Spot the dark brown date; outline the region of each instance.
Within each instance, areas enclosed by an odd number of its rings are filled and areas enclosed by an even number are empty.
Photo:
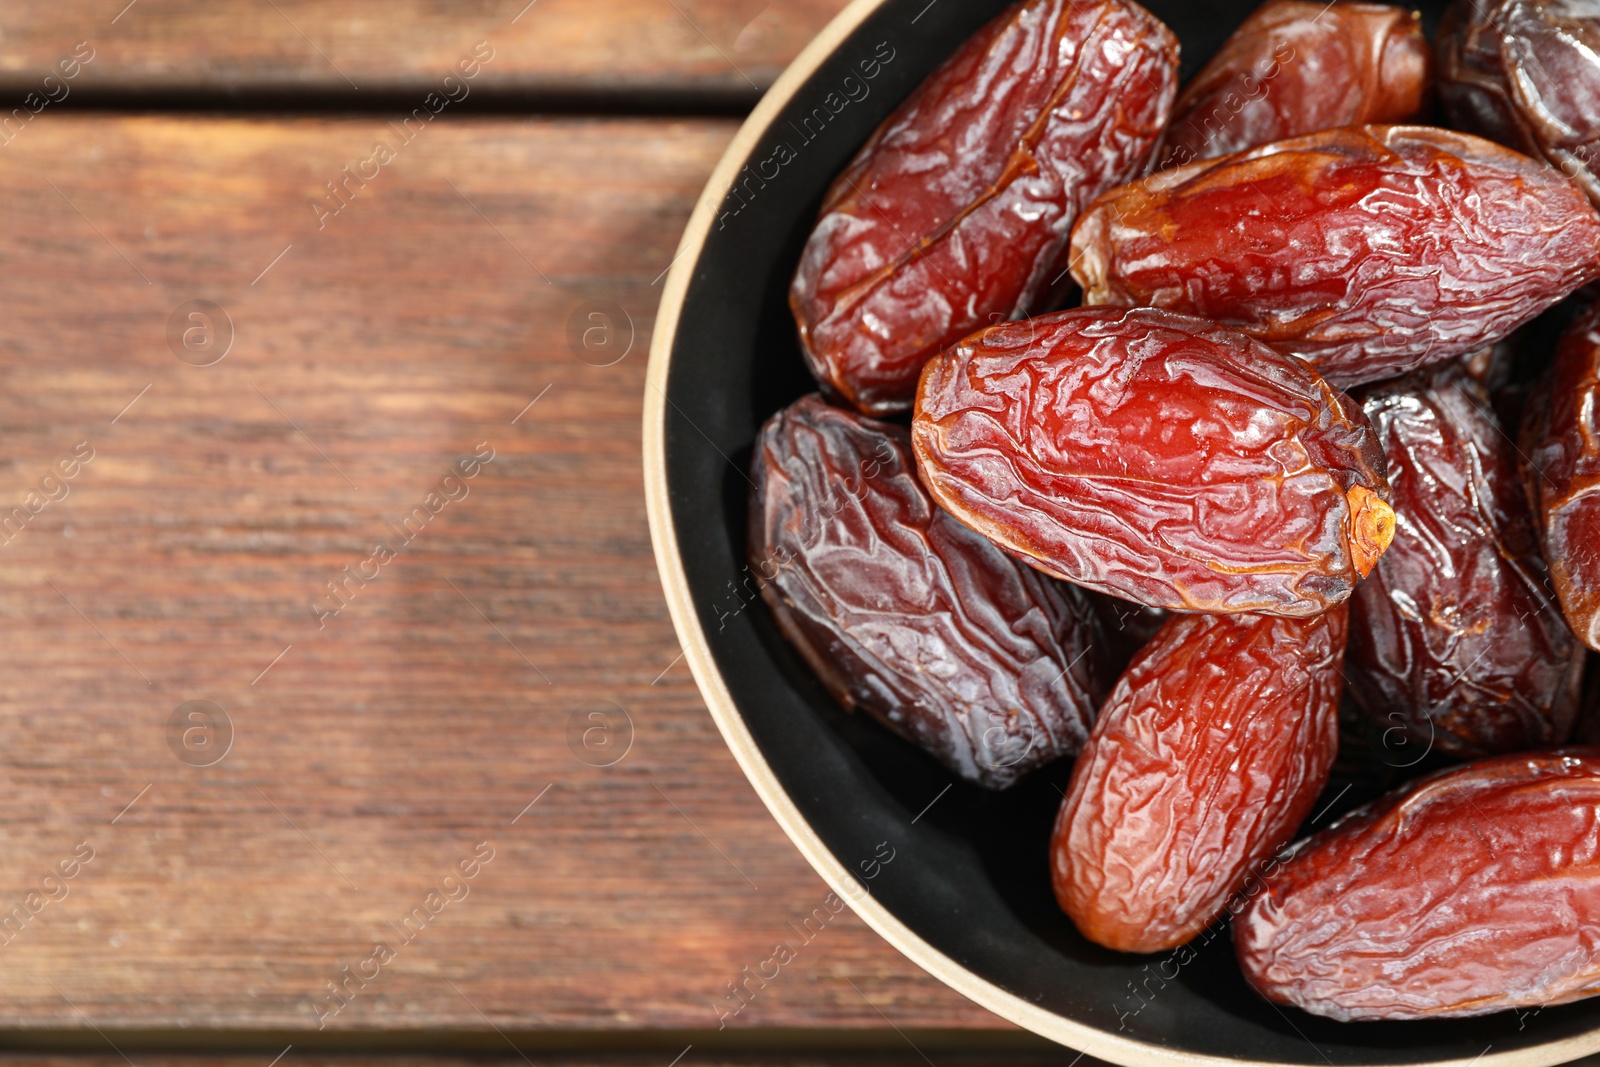
[[[1567,1003],[1600,991],[1600,947],[1592,933],[1600,924],[1600,842],[1595,829],[1600,805],[1600,748],[1571,749],[1500,757],[1434,774],[1345,817],[1304,844],[1290,860],[1264,873],[1265,886],[1236,916],[1233,927],[1238,959],[1247,979],[1266,999],[1343,1021],[1468,1016]]]
[[[860,708],[970,781],[992,788],[1005,788],[1040,765],[1079,749],[1110,680],[1101,662],[1106,645],[1084,592],[1036,574],[933,505],[918,480],[904,429],[861,418],[811,395],[777,414],[763,428],[756,445],[749,543],[751,566],[761,575],[761,592],[783,631],[834,697],[849,708]]]
[[[1352,600],[1352,633],[1347,668],[1351,694],[1368,719],[1380,729],[1397,731],[1419,749],[1428,743],[1454,756],[1469,757],[1544,747],[1564,742],[1574,727],[1584,656],[1547,587],[1547,574],[1520,479],[1515,446],[1502,432],[1483,389],[1454,361],[1371,389],[1362,395],[1364,409],[1385,448],[1397,529],[1394,542]]]
[[[1063,254],[1072,224],[1087,201],[1144,169],[1168,118],[1177,83],[1177,41],[1165,26],[1132,0],[1024,0],[990,23],[932,74],[880,127],[832,187],[802,257],[789,294],[806,360],[819,383],[870,415],[908,410],[925,360],[975,329],[1034,310],[1066,274]]]
[[[1421,117],[1430,99],[1430,52],[1418,14],[1409,9],[1377,3],[1269,0],[1248,17],[1201,72],[1182,89],[1160,155],[1162,168],[1230,154],[1272,142],[1343,126],[1414,121]]]
[[[1215,324],[1159,310],[1097,308],[1062,312],[984,330],[930,361],[923,374],[912,432],[920,473],[936,500],[964,522],[1045,573],[1115,596],[1170,610],[1310,616],[1345,600],[1388,545],[1394,529],[1381,450],[1358,404],[1333,389],[1305,364]]]
[[[1309,362],[1338,387],[1380,380],[1493,343],[1600,273],[1600,219],[1579,189],[1556,171],[1480,138],[1424,127],[1361,127],[1325,132],[1163,172],[1103,195],[1082,216],[1072,236],[1074,271],[1089,305],[1157,306],[1213,319]]]
[[[1156,952],[1186,943],[1217,917],[1264,860],[1286,844],[1310,812],[1333,766],[1338,742],[1338,710],[1348,611],[1343,606],[1308,620],[1247,616],[1187,615],[1170,620],[1121,677],[1078,759],[1055,827],[1050,854],[1056,899],[1085,937],[1106,947],[1129,952]]]
[[[1578,182],[1593,201],[1600,203],[1600,4],[1572,0],[1459,0],[1446,11],[1438,38],[1439,102],[1452,125],[1542,159]]]
[[[1356,704],[1349,691],[1348,664],[1350,655],[1347,650],[1346,686],[1339,713],[1340,734],[1339,751],[1324,795],[1331,798],[1317,811],[1315,827],[1309,822],[1300,828],[1303,835],[1327,825],[1350,810],[1376,799],[1399,785],[1442,767],[1459,765],[1461,761],[1436,749],[1426,731],[1419,736],[1412,736],[1408,727],[1391,721],[1381,725],[1374,723]]]
[[[1581,317],[1561,338],[1554,365],[1525,409],[1521,446],[1528,459],[1527,488],[1543,538],[1543,547],[1555,593],[1570,627],[1585,644],[1600,651],[1600,492],[1600,376],[1600,305]]]

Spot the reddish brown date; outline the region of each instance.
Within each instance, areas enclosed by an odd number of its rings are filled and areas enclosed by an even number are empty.
[[[1388,545],[1394,529],[1381,450],[1360,408],[1302,363],[1212,323],[1156,309],[1070,310],[984,330],[930,361],[923,374],[912,431],[920,473],[937,501],[964,522],[1044,572],[1111,595],[1170,610],[1310,616],[1345,600]]]
[[[769,419],[756,444],[749,544],[750,565],[761,574],[763,596],[784,632],[836,700],[867,712],[968,780],[993,788],[1004,788],[1040,765],[1079,749],[1110,680],[1101,662],[1106,644],[1084,593],[1026,568],[934,506],[918,482],[905,430],[840,410],[812,395]]]
[[[1543,537],[1543,545],[1555,593],[1570,627],[1588,647],[1600,650],[1600,491],[1600,397],[1600,309],[1598,305],[1578,320],[1561,338],[1554,365],[1525,409],[1521,446],[1528,459],[1527,487]]]
[[[1377,3],[1270,0],[1252,14],[1181,93],[1160,155],[1162,168],[1225,155],[1272,142],[1343,126],[1413,121],[1421,116],[1430,98],[1430,53],[1419,16],[1409,9]]]
[[[1582,677],[1584,655],[1547,588],[1546,571],[1519,475],[1516,449],[1500,428],[1483,388],[1454,361],[1371,389],[1362,396],[1364,409],[1385,448],[1397,528],[1394,542],[1352,600],[1352,633],[1347,668],[1351,694],[1370,722],[1415,744],[1466,757],[1546,747],[1564,742],[1572,729]]]
[[[1089,305],[1158,306],[1210,318],[1310,362],[1338,387],[1380,380],[1493,343],[1600,273],[1600,218],[1577,187],[1546,166],[1479,138],[1426,127],[1362,127],[1325,132],[1155,174],[1099,198],[1080,219],[1072,239],[1074,270]]]
[[[870,415],[908,410],[925,360],[977,328],[1033,311],[1065,275],[1064,250],[1072,224],[1087,201],[1144,169],[1169,116],[1177,82],[1177,41],[1164,25],[1132,0],[1025,0],[990,23],[938,69],[886,120],[831,188],[793,280],[790,299],[807,363],[823,386]]]
[[[1567,0],[1459,0],[1445,13],[1438,40],[1439,92],[1441,104],[1452,125],[1545,160],[1577,181],[1593,201],[1600,203],[1600,4]]]
[[[1267,873],[1264,888],[1236,916],[1233,929],[1238,958],[1247,980],[1267,999],[1339,1020],[1412,1019],[1475,1015],[1564,1004],[1600,992],[1600,946],[1592,934],[1600,923],[1600,749],[1575,748],[1497,758],[1438,773],[1349,815],[1309,840],[1289,861]]]
[[[1056,899],[1085,937],[1101,945],[1126,952],[1156,952],[1186,943],[1221,914],[1254,870],[1286,843],[1309,813],[1326,781],[1337,751],[1340,672],[1348,627],[1344,606],[1308,620],[1245,616],[1191,615],[1171,619],[1121,677],[1080,756],[1056,824],[1050,851]]]

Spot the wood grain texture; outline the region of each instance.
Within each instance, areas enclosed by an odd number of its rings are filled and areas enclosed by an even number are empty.
[[[646,344],[659,287],[687,213],[734,126],[720,121],[476,120],[439,123],[407,145],[381,120],[304,122],[95,117],[48,114],[0,152],[0,288],[8,311],[0,340],[0,509],[0,676],[0,919],[21,905],[15,931],[0,926],[0,1027],[6,1028],[511,1029],[798,1027],[1007,1028],[915,969],[844,911],[735,1017],[718,1019],[725,992],[828,896],[740,777],[681,663],[656,578],[642,504],[639,427]],[[212,367],[168,337],[173,310],[195,299],[216,302],[233,322],[232,349]],[[633,346],[613,366],[568,344],[569,322],[603,300],[631,316]],[[177,708],[196,699],[220,705],[235,731],[227,756],[209,768],[168,729]],[[383,139],[398,154],[319,227],[311,202]],[[335,1015],[324,994],[380,942],[395,955]],[[632,730],[626,756],[604,768],[605,734],[583,738],[591,709]],[[326,582],[377,569],[331,617]],[[94,457],[67,481],[46,480],[85,441]],[[493,448],[470,482],[445,482],[453,463]],[[494,857],[453,890],[444,877],[486,847]],[[426,524],[406,542],[395,527],[421,506]],[[425,914],[406,942],[398,925],[419,907]],[[429,892],[468,893],[430,909]],[[397,557],[366,565],[381,540]]]
[[[670,89],[722,90],[743,94],[765,88],[821,27],[844,6],[845,0],[534,0],[337,0],[275,0],[48,0],[10,0],[0,8],[0,89],[16,95],[38,87],[45,73],[80,41],[90,41],[95,57],[67,88],[163,90],[323,90],[333,102],[359,103],[360,92],[433,91],[477,42],[487,41],[495,55],[469,87],[494,92],[622,92]]]

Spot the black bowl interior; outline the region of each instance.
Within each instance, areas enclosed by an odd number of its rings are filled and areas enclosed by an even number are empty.
[[[754,434],[770,414],[815,387],[801,361],[785,296],[798,254],[828,183],[886,114],[968,35],[1004,7],[1002,0],[886,0],[828,59],[762,133],[735,192],[724,201],[693,272],[674,341],[667,388],[664,440],[669,499],[689,589],[716,664],[749,730],[783,787],[831,852],[898,919],[948,958],[1015,996],[1079,1023],[1177,1051],[1252,1060],[1319,1065],[1418,1063],[1511,1051],[1600,1028],[1600,1002],[1461,1021],[1341,1024],[1267,1004],[1248,990],[1235,968],[1227,928],[1212,929],[1188,954],[1136,958],[1101,949],[1080,938],[1051,898],[1046,857],[1048,834],[1070,766],[1048,768],[1009,794],[996,795],[953,781],[939,765],[862,717],[842,713],[789,650],[758,597],[744,558],[748,466]],[[1254,0],[1155,0],[1146,4],[1175,30],[1183,44],[1185,77],[1193,73],[1254,6]],[[831,93],[836,113],[823,125],[815,116]],[[1431,31],[1443,3],[1421,4]],[[859,62],[876,58],[877,76],[862,80]]]

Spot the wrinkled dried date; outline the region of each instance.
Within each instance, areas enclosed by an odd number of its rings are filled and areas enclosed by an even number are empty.
[[[1592,934],[1600,924],[1600,842],[1595,823],[1600,804],[1600,749],[1578,748],[1496,758],[1435,774],[1351,814],[1311,839],[1287,862],[1264,872],[1264,889],[1237,914],[1233,926],[1237,954],[1247,980],[1269,1000],[1340,1020],[1410,1019],[1476,1015],[1516,1008],[1549,1007],[1592,995],[1600,981],[1600,948]]]
[[[930,76],[882,125],[831,188],[791,286],[790,297],[807,363],[821,384],[871,415],[908,410],[924,360],[978,328],[1033,310],[1065,273],[1064,251],[1072,223],[1088,200],[1145,168],[1169,115],[1177,81],[1177,41],[1163,24],[1130,0],[1025,0],[989,24]]]
[[[1600,4],[1567,0],[1460,0],[1446,11],[1437,40],[1440,103],[1452,125],[1545,160],[1576,180],[1593,201],[1600,202],[1600,41]]]
[[[1436,46],[1436,86],[1441,111],[1452,127],[1483,136],[1519,152],[1537,157],[1540,149],[1520,122],[1507,79],[1498,12],[1505,5],[1499,0],[1462,0],[1449,6],[1439,24]]]
[[[927,363],[911,432],[921,474],[936,500],[960,519],[1036,568],[1092,589],[1171,610],[1310,616],[1345,600],[1389,543],[1393,530],[1382,452],[1359,406],[1333,389],[1305,364],[1211,323],[1157,309],[1070,310],[984,330]]]
[[[1385,449],[1397,528],[1394,542],[1352,600],[1352,633],[1347,666],[1351,693],[1369,720],[1384,729],[1402,730],[1409,741],[1465,757],[1544,747],[1565,741],[1572,728],[1582,676],[1583,652],[1546,587],[1546,572],[1518,471],[1516,449],[1501,430],[1481,387],[1455,362],[1369,389],[1360,399]]]
[[[1425,127],[1365,127],[1329,131],[1163,172],[1107,193],[1086,210],[1072,236],[1073,271],[1089,305],[1155,306],[1203,316],[1251,335],[1283,352],[1305,358],[1341,388],[1386,378],[1491,344],[1600,273],[1600,218],[1577,187],[1553,170],[1483,139]]]
[[[1555,593],[1570,627],[1587,646],[1600,650],[1600,492],[1600,377],[1600,309],[1598,305],[1577,321],[1561,339],[1554,364],[1525,410],[1521,447],[1528,458],[1527,487],[1543,537],[1543,547]]]
[[[1053,884],[1058,901],[1083,935],[1103,946],[1130,952],[1156,952],[1186,943],[1217,917],[1262,862],[1284,845],[1311,811],[1333,765],[1338,743],[1337,717],[1348,611],[1342,606],[1308,620],[1247,616],[1189,615],[1170,620],[1121,677],[1074,767],[1072,781],[1058,817],[1051,846]]]
[[[1348,125],[1406,122],[1420,118],[1429,98],[1430,53],[1417,13],[1388,4],[1297,0],[1269,0],[1248,17],[1205,68],[1182,89],[1160,155],[1162,168],[1233,153],[1280,140]]]
[[[762,593],[784,632],[832,694],[844,705],[861,708],[971,781],[1003,789],[1042,764],[1079,749],[1109,682],[1098,623],[1082,591],[1044,577],[1018,563],[934,505],[918,482],[904,429],[864,419],[811,395],[777,414],[765,425],[756,444],[749,544],[752,566],[763,577]]]

